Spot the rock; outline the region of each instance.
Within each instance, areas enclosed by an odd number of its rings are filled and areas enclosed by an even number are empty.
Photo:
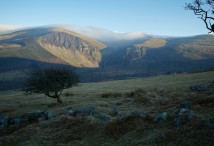
[[[39,110],[33,110],[35,111],[30,112],[25,115],[26,116],[28,121],[31,122],[37,122],[39,120],[47,120],[48,118],[48,112],[47,111]]]
[[[10,117],[8,123],[10,124],[8,125],[17,124],[23,124],[28,122],[27,118],[24,116],[17,116],[13,117]]]
[[[182,123],[181,119],[177,118],[173,120],[175,121],[173,122],[175,125],[175,126],[179,127]]]
[[[90,106],[88,107],[83,107],[77,110],[77,114],[82,116],[86,116],[93,115],[95,112],[95,108]]]
[[[192,103],[192,101],[190,100],[183,100],[185,101],[181,102],[180,107],[181,108],[191,109]]]
[[[207,88],[208,86],[208,84],[198,84],[200,85],[191,86],[190,89],[195,92],[200,92]]]
[[[0,115],[0,129],[2,129],[6,127],[7,126],[8,126],[9,115]]]
[[[95,108],[90,106],[88,107],[84,107],[77,109],[75,109],[71,107],[67,108],[66,111],[65,111],[68,116],[89,116],[94,114],[95,112]]]
[[[109,122],[111,119],[109,116],[99,113],[97,113],[93,116],[103,122]]]
[[[166,112],[162,112],[160,113],[159,113],[153,117],[153,121],[156,122],[161,122],[166,121],[167,117],[168,117],[168,113]]]
[[[179,116],[182,116],[189,111],[189,110],[185,108],[181,108],[179,114]]]
[[[70,107],[65,110],[67,111],[65,111],[68,116],[76,116],[77,114],[76,110],[74,108]]]
[[[180,109],[180,110],[179,114],[178,114],[180,118],[187,120],[192,120],[193,116],[194,116],[193,112],[188,109],[184,108]]]

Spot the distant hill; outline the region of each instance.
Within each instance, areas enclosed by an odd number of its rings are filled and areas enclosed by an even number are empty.
[[[104,54],[104,58],[102,64],[106,70],[126,70],[126,72],[136,73],[155,74],[163,74],[169,72],[184,72],[197,71],[209,69],[214,69],[214,35],[202,35],[200,36],[187,37],[173,38],[151,38],[143,40],[139,40],[134,44],[132,44],[126,47],[121,48],[116,51],[108,52],[108,54]]]
[[[61,64],[65,64],[77,67],[98,67],[99,63],[101,59],[100,49],[107,47],[100,42],[82,35],[63,28],[57,28],[53,27],[51,28],[42,28],[28,29],[15,32],[3,35],[0,35],[0,59],[11,58],[19,58],[32,60],[49,63]]]

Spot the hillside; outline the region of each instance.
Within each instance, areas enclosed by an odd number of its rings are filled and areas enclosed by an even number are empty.
[[[0,92],[0,110],[1,118],[6,116],[15,117],[18,124],[12,124],[4,129],[0,129],[0,145],[8,145],[12,146],[19,145],[23,146],[38,145],[57,145],[55,146],[64,145],[68,146],[71,145],[105,145],[122,146],[127,145],[131,146],[144,145],[214,145],[213,136],[214,132],[213,125],[214,100],[213,87],[214,71],[210,72],[206,72],[190,74],[182,74],[140,78],[130,80],[112,81],[96,83],[83,83],[76,87],[64,91],[62,96],[63,104],[55,104],[55,100],[48,98],[41,94],[35,95],[25,95],[19,91]],[[41,118],[37,121],[26,123],[23,121],[18,122],[18,119],[39,111],[43,111],[48,112],[50,120]],[[200,87],[202,90],[195,91],[190,89],[191,86]],[[74,110],[80,110],[78,115],[71,115]]]
[[[138,40],[133,44],[127,47],[123,47],[116,51],[112,51],[112,53],[104,54],[104,58],[102,63],[104,64],[106,69],[111,70],[109,69],[120,71],[117,68],[125,70],[128,72],[132,73],[136,72],[142,74],[163,74],[169,72],[184,72],[197,71],[209,69],[213,69],[214,67],[213,63],[214,59],[214,35],[201,35],[201,36],[173,38],[152,38],[144,40]]]
[[[65,64],[77,67],[97,67],[101,59],[100,49],[107,47],[105,45],[95,40],[63,28],[58,28],[52,27],[54,28],[40,28],[28,29],[7,34],[0,36],[0,59],[7,58],[19,58],[33,60],[48,63],[61,64]]]

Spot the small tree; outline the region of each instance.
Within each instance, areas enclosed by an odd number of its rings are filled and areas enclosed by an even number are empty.
[[[186,7],[184,8],[187,10],[191,10],[193,11],[195,15],[199,16],[199,17],[205,24],[207,29],[210,30],[210,34],[212,32],[214,32],[214,24],[211,22],[214,21],[214,0],[193,0],[193,2],[191,3],[186,3]]]
[[[61,69],[47,69],[45,70],[37,70],[32,73],[27,79],[25,83],[24,89],[25,93],[29,94],[36,93],[44,93],[46,96],[57,99],[57,102],[60,103],[62,102],[60,98],[60,97],[62,93],[63,89],[69,88],[73,86],[78,84],[79,80],[79,78],[77,74],[71,70]]]

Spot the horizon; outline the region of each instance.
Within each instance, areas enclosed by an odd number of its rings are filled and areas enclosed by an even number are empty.
[[[158,1],[140,0],[133,1],[127,0],[121,0],[115,1],[111,0],[99,2],[98,0],[84,1],[85,0],[75,1],[64,0],[60,1],[59,0],[33,1],[22,0],[18,1],[8,0],[0,2],[1,6],[0,13],[4,14],[1,18],[0,23],[0,27],[3,26],[6,28],[25,28],[32,27],[60,25],[75,26],[81,28],[88,28],[93,27],[119,33],[141,33],[165,36],[191,36],[204,34],[208,33],[204,26],[203,22],[199,19],[190,11],[184,10],[185,3],[192,0],[173,1],[167,0]]]

